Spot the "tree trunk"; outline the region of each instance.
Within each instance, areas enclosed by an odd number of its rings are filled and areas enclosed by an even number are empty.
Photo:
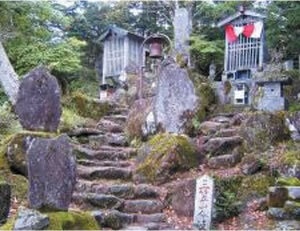
[[[18,77],[18,76],[14,70],[14,69],[10,62],[3,46],[1,42],[0,43],[0,82],[6,94],[13,105],[16,103],[17,95],[20,83]]]

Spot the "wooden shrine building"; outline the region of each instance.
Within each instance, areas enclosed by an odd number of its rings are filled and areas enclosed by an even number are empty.
[[[250,89],[253,87],[252,74],[262,69],[266,57],[265,50],[265,41],[264,20],[265,16],[251,11],[245,10],[242,6],[239,11],[233,15],[226,18],[217,24],[218,27],[223,27],[225,31],[225,45],[224,66],[224,70],[222,78],[223,82],[227,80],[231,82],[233,89],[231,102],[234,104],[251,104],[251,97],[249,93]]]
[[[102,77],[102,84],[106,84],[108,78],[117,79],[124,73],[125,68],[130,64],[136,65],[140,65],[140,60],[142,56],[141,52],[145,53],[144,50],[140,51],[141,45],[144,39],[144,37],[133,33],[123,29],[116,26],[110,26],[104,34],[102,34],[99,40],[104,42],[103,64]]]

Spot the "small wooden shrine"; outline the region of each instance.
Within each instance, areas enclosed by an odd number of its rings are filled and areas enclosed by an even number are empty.
[[[252,78],[253,73],[262,70],[263,64],[265,61],[265,43],[264,20],[265,16],[252,11],[246,10],[242,7],[240,7],[239,11],[233,15],[226,18],[218,23],[218,27],[223,27],[225,31],[225,45],[224,66],[224,70],[222,78],[223,82],[229,80],[232,86],[231,95],[231,103],[244,105],[251,104],[251,96],[250,91],[254,84]]]
[[[141,45],[144,39],[144,37],[115,26],[110,26],[105,33],[100,36],[99,41],[104,41],[103,65],[102,78],[102,84],[105,84],[108,78],[119,78],[120,76],[128,65],[140,65],[140,60],[143,54],[144,50],[140,51]]]

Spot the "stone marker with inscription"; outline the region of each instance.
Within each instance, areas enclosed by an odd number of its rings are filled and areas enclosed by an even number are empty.
[[[204,175],[196,180],[196,187],[195,202],[194,215],[194,219],[193,223],[196,228],[202,230],[210,230],[212,214],[213,207],[214,189],[214,183],[212,178],[206,175]]]

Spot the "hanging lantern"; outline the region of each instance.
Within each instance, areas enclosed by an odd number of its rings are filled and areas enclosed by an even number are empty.
[[[150,52],[150,58],[152,58],[157,59],[162,58],[163,54],[162,55],[163,48],[163,44],[165,41],[165,39],[161,36],[158,34],[154,34],[148,39],[147,43],[149,44]]]

